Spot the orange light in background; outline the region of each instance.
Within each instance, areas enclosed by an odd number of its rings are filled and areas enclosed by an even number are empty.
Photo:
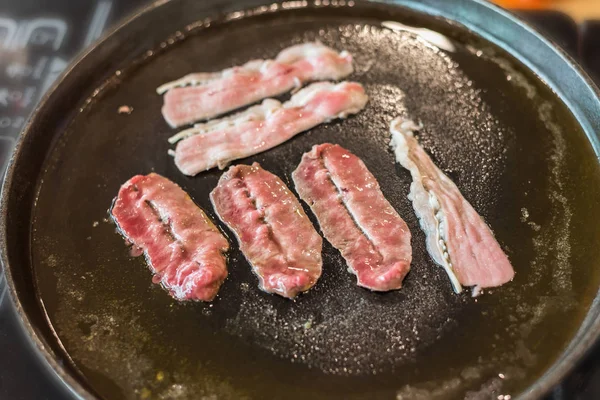
[[[492,0],[497,4],[501,6],[506,8],[523,9],[541,9],[550,7],[552,0]]]
[[[592,19],[600,19],[600,0],[488,0],[508,9],[528,9],[532,10],[547,9],[555,10],[566,14],[572,17],[575,21],[580,22]]]

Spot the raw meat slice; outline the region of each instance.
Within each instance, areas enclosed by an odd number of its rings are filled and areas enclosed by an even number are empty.
[[[306,82],[322,80],[340,80],[353,72],[352,56],[344,51],[340,53],[318,42],[311,42],[290,47],[281,51],[275,60],[252,60],[241,66],[231,68],[215,73],[195,73],[161,86],[156,90],[160,94],[166,92],[162,112],[165,119],[173,128],[204,119],[209,119],[268,97],[274,97],[299,87]]]
[[[196,300],[211,301],[216,295],[227,274],[225,254],[229,247],[228,242],[206,215],[178,185],[155,173],[144,176],[140,175],[135,176],[122,185],[111,209],[111,215],[121,234],[139,250],[143,252],[150,268],[154,274],[153,281],[162,284],[176,300]]]
[[[409,229],[404,221],[385,198],[375,178],[360,159],[341,146],[328,143],[314,146],[311,151],[304,154],[299,165],[292,175],[297,191],[302,199],[310,206],[317,218],[324,236],[339,250],[349,266],[350,272],[356,273],[358,285],[375,291],[386,291],[400,288],[405,275],[409,272],[412,257],[411,236]]]
[[[415,138],[413,132],[421,128],[411,121],[398,118],[391,122],[391,146],[399,163],[411,173],[413,179],[409,196],[421,226],[426,235],[426,242],[428,251],[435,262],[444,268],[450,279],[455,292],[462,292],[462,286],[474,286],[473,294],[477,295],[482,288],[499,286],[513,279],[514,271],[507,257],[500,247],[489,227],[462,195],[457,187],[433,162]]]
[[[275,293],[288,298],[293,298],[300,292],[310,289],[321,275],[322,267],[322,239],[312,225],[295,196],[278,177],[261,168],[257,162],[251,166],[245,165],[232,166],[222,175],[216,188],[211,192],[210,197],[216,212],[224,223],[235,233],[241,249],[260,281],[260,288],[269,293]]]
[[[319,81],[299,91],[287,102],[282,104],[272,99],[267,99],[261,104],[228,118],[198,125],[173,137],[172,142],[185,137],[177,146],[174,153],[176,166],[186,175],[195,175],[200,172],[215,167],[222,169],[231,161],[253,155],[275,147],[301,132],[323,123],[357,113],[365,107],[368,98],[360,84],[352,82],[344,82],[337,84]]]

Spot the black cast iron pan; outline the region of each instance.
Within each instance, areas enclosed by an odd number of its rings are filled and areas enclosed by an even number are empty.
[[[292,2],[260,7],[260,1],[234,2],[175,0],[157,3],[136,15],[77,61],[40,106],[22,136],[7,173],[2,200],[2,254],[12,297],[39,355],[76,397],[114,399],[135,398],[370,399],[538,397],[557,384],[598,336],[599,241],[600,170],[597,159],[600,106],[595,88],[568,58],[525,25],[499,9],[479,1],[313,2]],[[229,261],[230,275],[213,304],[177,303],[154,284],[142,258],[132,258],[106,213],[121,184],[135,174],[157,171],[181,185],[199,205],[212,214],[208,196],[221,174],[214,170],[189,179],[178,172],[167,152],[171,130],[160,117],[161,98],[155,94],[156,86],[190,72],[218,70],[254,58],[271,57],[288,45],[314,39],[355,54],[356,71],[350,78],[364,84],[371,100],[361,115],[316,128],[270,151],[240,162],[256,161],[288,182],[303,152],[320,142],[339,143],[361,157],[380,182],[384,193],[408,223],[413,234],[414,262],[402,290],[379,295],[357,287],[338,253],[327,243],[324,248],[324,274],[314,289],[292,301],[260,292],[246,262],[234,244]],[[479,298],[454,294],[444,272],[430,261],[407,195],[411,177],[395,163],[388,147],[388,122],[399,114],[422,121],[421,142],[491,226],[518,273],[514,281]],[[130,115],[116,113],[122,104],[134,108]]]

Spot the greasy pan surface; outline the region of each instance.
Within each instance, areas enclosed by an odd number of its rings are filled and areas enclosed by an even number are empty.
[[[106,61],[100,68],[111,75],[81,74],[78,89],[65,94],[65,103],[79,103],[68,111],[60,104],[45,104],[61,117],[33,122],[47,127],[47,139],[22,142],[39,161],[29,163],[21,154],[14,162],[12,185],[19,194],[28,183],[33,194],[7,202],[6,228],[21,245],[8,248],[14,290],[43,342],[92,393],[103,398],[284,398],[448,398],[469,396],[487,398],[522,392],[556,361],[580,326],[598,290],[598,243],[600,227],[587,222],[598,219],[600,172],[592,147],[573,115],[540,80],[504,52],[456,25],[395,7],[360,3],[350,6],[277,10],[199,24],[190,32],[171,21],[173,40],[160,44],[167,36],[121,35],[121,46],[131,47],[133,55],[152,48],[143,58]],[[379,181],[385,195],[407,222],[413,235],[413,267],[400,291],[379,295],[357,287],[338,252],[325,242],[323,276],[312,290],[293,301],[262,293],[231,233],[220,223],[233,245],[229,257],[229,276],[213,304],[177,303],[152,282],[143,258],[132,258],[106,213],[121,184],[135,174],[157,172],[178,183],[214,218],[208,196],[221,174],[216,169],[189,179],[178,172],[167,152],[172,131],[159,115],[162,102],[154,88],[192,71],[215,71],[256,58],[269,58],[290,44],[316,39],[355,55],[355,72],[349,79],[363,83],[371,100],[363,112],[347,120],[317,127],[270,151],[239,162],[256,162],[288,182],[303,153],[319,142],[339,143],[361,157]],[[473,300],[467,292],[455,296],[446,275],[426,255],[424,238],[407,197],[411,176],[395,163],[388,146],[388,122],[397,115],[407,115],[425,124],[419,140],[491,226],[518,273],[514,281]],[[446,35],[445,51],[385,20],[426,27]],[[169,15],[184,15],[186,1],[180,1]],[[134,108],[130,115],[116,113],[122,104]]]

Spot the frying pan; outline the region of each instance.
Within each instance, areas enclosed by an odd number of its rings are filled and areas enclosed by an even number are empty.
[[[597,89],[567,56],[515,17],[483,1],[406,0],[393,2],[303,1],[264,5],[261,1],[230,2],[174,0],[160,1],[134,15],[73,64],[36,111],[20,139],[8,169],[2,193],[1,250],[11,294],[29,338],[43,362],[75,397],[88,399],[171,398],[374,399],[540,397],[560,381],[599,336],[600,238],[599,213],[600,167],[597,159],[600,106]],[[379,181],[383,192],[409,225],[413,235],[413,265],[401,290],[381,295],[357,287],[336,250],[324,243],[324,275],[313,289],[293,301],[260,292],[249,267],[233,240],[228,262],[230,274],[214,303],[177,303],[152,281],[142,258],[132,258],[106,213],[121,184],[133,175],[155,171],[177,182],[214,218],[208,195],[221,175],[216,169],[189,179],[178,172],[169,156],[167,139],[173,132],[160,117],[161,98],[153,92],[158,85],[190,72],[219,70],[251,59],[273,57],[282,47],[314,39],[354,54],[356,70],[350,79],[363,83],[371,99],[366,109],[355,117],[318,127],[272,150],[239,162],[258,162],[293,187],[289,177],[303,153],[316,143],[337,142],[361,157]],[[407,197],[411,176],[396,164],[388,147],[388,122],[400,114],[423,122],[420,142],[487,221],[518,272],[514,281],[476,298],[454,294],[442,270],[432,263],[424,247],[425,242]],[[122,104],[134,108],[131,114],[116,113]]]

